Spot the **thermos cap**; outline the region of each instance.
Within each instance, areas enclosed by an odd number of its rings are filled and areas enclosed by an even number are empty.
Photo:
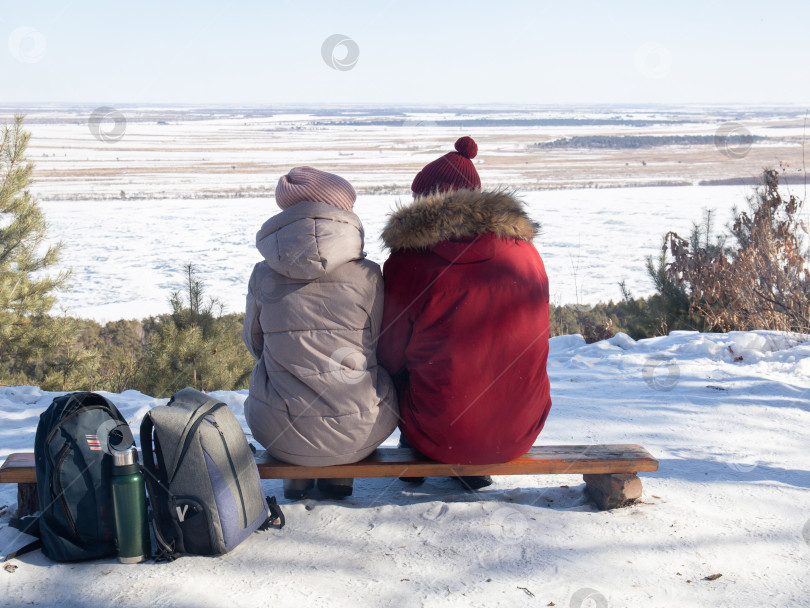
[[[124,450],[110,449],[113,457],[113,466],[120,467],[138,464],[138,452],[136,446],[132,446]]]

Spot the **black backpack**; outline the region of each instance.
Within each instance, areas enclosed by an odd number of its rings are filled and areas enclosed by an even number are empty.
[[[17,551],[13,555],[19,555],[40,547],[49,558],[62,563],[116,555],[115,532],[111,488],[112,457],[109,452],[110,442],[116,447],[126,447],[134,443],[128,425],[114,404],[102,396],[91,392],[74,392],[55,398],[47,410],[41,414],[35,438],[35,462],[40,515],[16,520],[11,525],[41,539]]]
[[[275,525],[279,528],[284,527],[284,516],[274,498],[264,498],[257,467],[241,426],[226,404],[192,388],[186,388],[175,394],[167,405],[155,407],[144,416],[140,429],[145,476],[152,513],[153,529],[159,550],[156,560],[172,560],[184,553],[202,555],[219,555],[229,552],[257,530],[265,530]]]

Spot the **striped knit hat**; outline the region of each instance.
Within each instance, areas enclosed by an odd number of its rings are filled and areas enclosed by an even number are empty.
[[[451,152],[425,166],[417,175],[412,184],[412,190],[415,196],[420,196],[436,191],[440,191],[464,189],[481,189],[481,183],[480,178],[471,160],[477,155],[478,148],[475,142],[471,137],[465,136],[455,142],[455,152]]]
[[[352,210],[356,197],[356,192],[350,183],[340,176],[305,166],[292,169],[288,174],[281,177],[276,187],[275,198],[279,207],[284,210],[302,201],[322,202],[348,211]]]

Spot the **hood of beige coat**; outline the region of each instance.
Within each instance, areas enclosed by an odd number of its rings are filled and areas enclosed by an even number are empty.
[[[362,223],[356,214],[321,202],[302,201],[267,220],[258,232],[256,238],[256,245],[268,266],[283,276],[300,280],[314,280],[322,277],[336,268],[351,261],[363,258],[364,234]]]

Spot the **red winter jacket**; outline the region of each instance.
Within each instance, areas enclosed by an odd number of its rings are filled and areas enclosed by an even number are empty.
[[[380,362],[393,375],[400,399],[400,431],[412,447],[431,459],[452,464],[489,464],[509,461],[527,452],[543,427],[551,405],[547,370],[549,326],[549,286],[543,263],[532,243],[538,229],[511,193],[463,190],[425,195],[392,215],[382,237],[392,252],[384,267],[385,297],[383,323],[378,352]]]

